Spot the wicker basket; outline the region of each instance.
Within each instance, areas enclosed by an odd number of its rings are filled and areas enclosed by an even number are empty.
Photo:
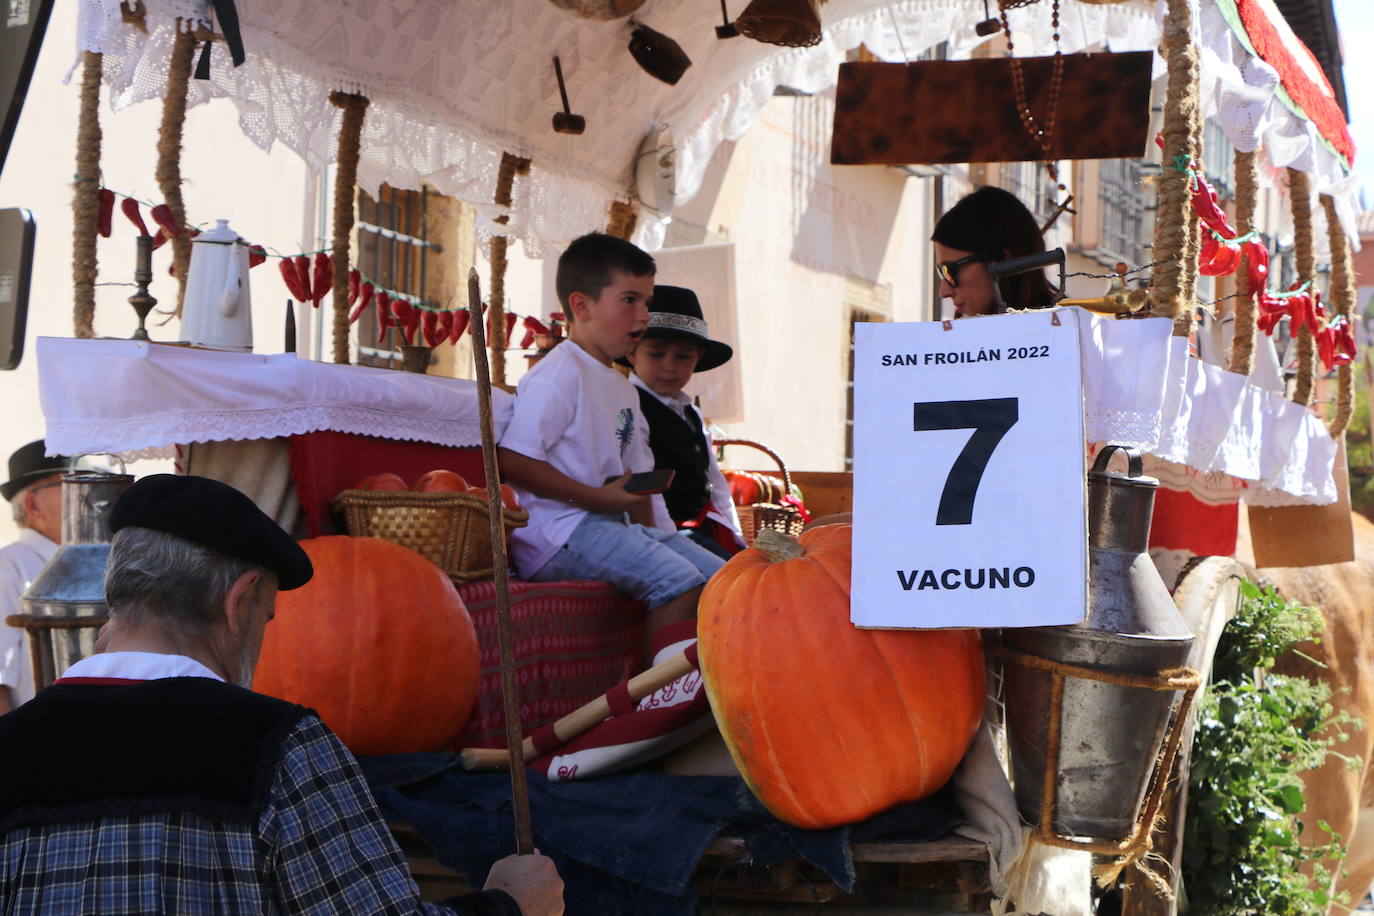
[[[746,545],[752,545],[758,532],[766,528],[794,537],[799,536],[804,526],[804,522],[799,511],[795,507],[764,503],[735,507]],[[792,486],[790,475],[780,456],[768,447],[755,441],[740,439],[714,439],[715,446],[743,445],[762,451],[775,461],[780,471],[785,492],[790,494]]]
[[[395,491],[344,490],[332,501],[333,508],[342,515],[349,535],[377,537],[410,548],[435,563],[459,585],[494,577],[490,532],[489,506],[486,497],[468,493]],[[523,509],[504,508],[503,517],[505,534],[528,523],[528,513]]]

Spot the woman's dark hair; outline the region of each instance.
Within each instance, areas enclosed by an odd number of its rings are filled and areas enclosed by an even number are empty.
[[[932,237],[933,241],[953,249],[984,254],[991,260],[1001,260],[1044,252],[1046,248],[1038,223],[1026,206],[1014,195],[998,187],[985,186],[963,197],[937,221]],[[1044,308],[1052,305],[1057,296],[1042,269],[998,280],[1002,300],[1011,308]]]

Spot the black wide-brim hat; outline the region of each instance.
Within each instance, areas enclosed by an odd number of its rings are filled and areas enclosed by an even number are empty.
[[[216,551],[229,557],[267,568],[277,574],[279,591],[291,590],[305,584],[313,577],[313,566],[308,555],[276,522],[260,510],[251,499],[233,487],[211,479],[186,475],[157,474],[137,480],[117,499],[110,516],[111,533],[130,527],[141,527],[176,536]]]
[[[8,502],[23,489],[45,477],[66,472],[71,465],[71,459],[66,456],[45,456],[45,441],[40,439],[22,446],[10,456],[8,464],[9,479],[0,486],[0,495]]]
[[[675,286],[655,285],[651,302],[649,322],[641,339],[656,338],[688,340],[703,345],[704,351],[693,371],[700,372],[715,368],[730,360],[733,355],[733,348],[724,342],[712,340],[697,297],[692,290]],[[628,359],[622,358],[615,361],[623,365],[630,365]]]

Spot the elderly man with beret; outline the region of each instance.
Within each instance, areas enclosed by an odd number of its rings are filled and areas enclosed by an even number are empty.
[[[562,883],[549,859],[539,856],[511,856],[492,867],[485,890],[436,905],[421,902],[405,861],[382,820],[353,756],[311,710],[247,691],[278,590],[298,588],[314,573],[306,553],[242,493],[204,478],[158,475],[138,480],[117,502],[111,514],[112,543],[105,585],[111,620],[101,635],[102,652],[76,663],[36,698],[0,720],[0,909],[7,913],[122,914],[373,913],[562,914]]]
[[[8,478],[0,487],[0,494],[11,506],[15,523],[20,528],[17,540],[0,550],[0,715],[33,697],[34,685],[23,629],[4,626],[3,621],[9,615],[23,613],[20,599],[33,580],[58,549],[61,533],[60,481],[71,460],[64,456],[46,457],[44,440],[36,440],[15,451],[8,461]]]

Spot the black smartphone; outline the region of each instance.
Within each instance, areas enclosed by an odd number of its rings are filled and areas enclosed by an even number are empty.
[[[675,475],[675,471],[671,469],[662,469],[632,474],[624,484],[624,489],[628,492],[635,495],[647,495],[665,492],[669,488]],[[608,478],[605,482],[611,483],[619,479],[619,475]]]

